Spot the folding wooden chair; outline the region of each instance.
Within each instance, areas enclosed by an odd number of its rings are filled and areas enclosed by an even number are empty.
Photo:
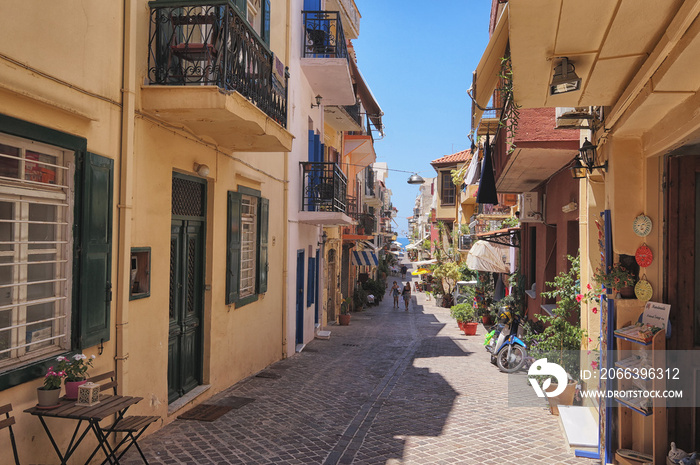
[[[13,424],[15,424],[15,418],[8,413],[12,411],[11,403],[6,405],[0,406],[0,415],[4,414],[6,419],[0,420],[0,430],[8,428],[10,437],[11,444],[13,452],[15,464],[20,465],[16,444],[12,427]]]
[[[159,420],[160,416],[145,416],[133,415],[117,419],[115,423],[108,427],[102,429],[106,438],[111,434],[124,433],[123,437],[113,449],[114,455],[118,461],[129,449],[132,445],[135,446],[145,464],[149,464],[143,452],[137,442],[139,438],[151,424]],[[93,376],[87,380],[100,385],[100,393],[112,388],[113,394],[117,394],[117,383],[115,379],[116,376],[114,371],[110,371],[99,375]],[[123,445],[127,446],[117,456],[117,453]],[[93,456],[98,451],[94,450]]]

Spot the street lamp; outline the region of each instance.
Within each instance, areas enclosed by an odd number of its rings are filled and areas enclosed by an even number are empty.
[[[413,173],[408,179],[407,183],[410,184],[422,184],[426,181],[423,178],[416,173]]]
[[[579,151],[579,155],[576,157],[574,166],[570,168],[574,179],[582,179],[586,177],[587,173],[592,173],[594,169],[602,169],[607,172],[608,163],[607,160],[601,165],[595,165],[596,159],[596,146],[593,145],[586,137]]]

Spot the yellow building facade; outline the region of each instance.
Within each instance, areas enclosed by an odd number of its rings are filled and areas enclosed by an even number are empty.
[[[90,375],[115,370],[120,394],[144,397],[129,413],[161,416],[153,430],[174,420],[179,413],[283,357],[287,190],[286,157],[294,138],[286,128],[286,65],[289,56],[287,24],[292,2],[264,2],[256,8],[238,1],[191,5],[128,0],[121,2],[81,2],[73,7],[43,2],[5,2],[1,22],[4,38],[0,50],[0,271],[0,404],[13,404],[20,457],[23,463],[56,463],[38,419],[20,412],[36,404],[36,391],[57,356],[81,353],[96,357]],[[222,31],[244,30],[247,48],[237,49],[221,40]],[[71,434],[59,427],[54,435],[59,444],[67,443]],[[82,446],[73,459],[86,459],[90,447]],[[264,77],[269,87],[255,87]],[[245,54],[246,64],[235,60]]]

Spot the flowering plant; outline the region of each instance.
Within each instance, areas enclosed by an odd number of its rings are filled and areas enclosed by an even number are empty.
[[[53,366],[48,369],[46,376],[45,374],[44,383],[43,390],[53,390],[60,389],[62,380],[62,378],[66,376],[65,372],[60,370],[55,372]]]
[[[70,359],[62,356],[58,356],[58,369],[64,372],[67,382],[77,381],[81,381],[87,378],[87,370],[93,366],[94,355],[89,358],[83,354],[75,354]]]
[[[626,287],[634,286],[636,282],[636,276],[619,263],[615,263],[607,273],[603,272],[600,268],[597,269],[593,277],[596,282],[608,289],[620,289]]]

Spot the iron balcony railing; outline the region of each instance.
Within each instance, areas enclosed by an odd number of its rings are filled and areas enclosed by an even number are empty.
[[[301,162],[303,172],[302,207],[302,211],[340,212],[345,213],[347,209],[347,178],[338,165],[334,163],[316,162]]]
[[[343,106],[343,108],[349,117],[354,121],[360,126],[362,126],[362,121],[360,105],[358,102],[354,105],[350,106]]]
[[[288,70],[275,57],[258,35],[243,18],[230,0],[212,0],[206,3],[183,4],[183,2],[162,6],[155,2],[150,3],[149,57],[148,70],[150,83],[160,85],[215,85],[224,90],[238,92],[249,100],[270,117],[286,128],[287,118],[287,98]]]
[[[303,44],[302,58],[348,58],[347,47],[339,11],[303,11],[303,17],[305,34]]]

